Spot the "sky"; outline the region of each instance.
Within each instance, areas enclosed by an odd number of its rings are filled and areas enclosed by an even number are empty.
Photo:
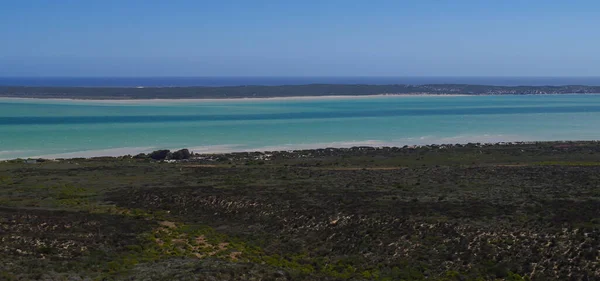
[[[237,0],[163,0],[0,0],[0,76],[8,77],[29,76],[108,76],[112,77],[163,76],[600,76],[600,0],[549,1],[545,0],[389,0]]]

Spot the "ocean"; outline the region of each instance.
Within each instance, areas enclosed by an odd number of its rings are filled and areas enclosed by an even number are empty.
[[[77,86],[88,87],[136,87],[141,86],[145,87],[202,86],[226,86],[249,85],[289,85],[312,84],[374,84],[378,85],[389,84],[472,84],[506,86],[519,86],[523,85],[534,86],[542,86],[581,85],[596,86],[600,85],[600,77],[391,77],[310,77],[305,77],[0,77],[0,86],[58,86],[73,87]]]
[[[510,96],[387,96],[331,98],[285,99],[209,100],[89,101],[25,99],[0,98],[0,159],[35,157],[58,158],[125,155],[162,149],[188,148],[197,153],[210,153],[240,151],[264,151],[357,146],[393,146],[454,143],[565,140],[600,140],[600,95],[550,95]]]

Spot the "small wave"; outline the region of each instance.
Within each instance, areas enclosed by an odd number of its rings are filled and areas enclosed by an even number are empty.
[[[364,141],[341,141],[337,142],[317,143],[286,144],[282,145],[265,146],[253,148],[248,148],[243,150],[244,152],[257,151],[281,151],[298,150],[309,149],[332,148],[346,148],[360,146],[368,146],[375,147],[390,146],[393,144],[390,142],[385,142],[377,140],[366,140]]]
[[[0,151],[0,156],[13,154],[20,153],[27,153],[34,152],[34,150],[9,150],[5,151]]]
[[[425,136],[421,137],[417,140],[407,139],[403,141],[409,143],[404,145],[416,145],[439,144],[455,144],[478,143],[491,143],[508,142],[529,141],[533,141],[534,139],[530,137],[519,135],[491,134],[483,134],[479,135],[461,135],[445,137]]]
[[[195,153],[207,154],[220,153],[226,153],[236,151],[240,151],[240,148],[244,146],[243,145],[235,144],[226,144],[222,145],[210,145],[193,147],[187,148],[191,151]]]

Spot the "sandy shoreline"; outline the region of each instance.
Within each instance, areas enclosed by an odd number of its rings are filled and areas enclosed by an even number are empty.
[[[250,102],[255,101],[260,101],[313,100],[329,100],[360,99],[372,98],[395,97],[450,97],[473,96],[477,95],[445,94],[378,94],[376,95],[338,95],[316,96],[301,96],[279,97],[238,98],[208,98],[156,99],[86,99],[64,98],[32,98],[10,97],[0,97],[0,101],[61,101],[84,102],[111,103],[121,103],[125,104],[132,103],[152,103],[171,102],[175,103],[182,102],[229,102],[246,101]]]
[[[494,144],[524,142],[532,142],[534,139],[525,136],[507,135],[481,135],[479,136],[462,136],[439,138],[416,138],[409,140],[388,141],[374,140],[352,141],[343,141],[316,143],[306,143],[290,144],[272,145],[257,147],[250,147],[240,144],[226,144],[216,145],[194,146],[187,147],[190,151],[200,154],[215,154],[234,153],[255,152],[278,151],[306,150],[332,148],[347,148],[363,146],[366,147],[401,147],[405,145],[412,146],[478,143]],[[167,149],[175,151],[186,147],[147,147],[129,147],[113,148],[57,153],[29,153],[30,156],[23,156],[17,158],[46,159],[59,159],[82,158],[105,157],[116,157],[128,155],[136,155],[140,153],[149,153],[156,150],[163,149]],[[10,160],[18,157],[9,157],[10,151],[0,151],[0,161]],[[541,140],[547,142],[556,140]]]
[[[238,102],[271,101],[291,101],[314,100],[349,100],[358,99],[381,98],[435,97],[468,97],[491,96],[529,96],[530,94],[505,94],[500,95],[486,94],[475,94],[471,95],[465,94],[375,94],[371,95],[332,95],[310,96],[269,97],[264,97],[224,98],[175,98],[165,99],[161,98],[151,99],[97,99],[75,98],[51,98],[29,97],[0,97],[0,101],[38,101],[71,102],[94,103],[127,104],[143,104],[166,103],[186,103],[191,102],[195,103],[210,102]],[[581,95],[574,93],[572,94],[532,94],[538,96],[552,96]],[[600,95],[600,93],[588,93],[587,95]]]

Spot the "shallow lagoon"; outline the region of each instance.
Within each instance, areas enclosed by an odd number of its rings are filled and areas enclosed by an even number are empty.
[[[385,96],[353,98],[222,100],[82,101],[68,100],[0,99],[0,159],[23,157],[81,157],[131,154],[163,148],[175,149],[187,147],[196,152],[219,152],[261,150],[282,150],[324,147],[343,147],[363,145],[376,146],[396,146],[417,144],[554,140],[592,140],[600,138],[600,95],[550,95],[508,96]]]

